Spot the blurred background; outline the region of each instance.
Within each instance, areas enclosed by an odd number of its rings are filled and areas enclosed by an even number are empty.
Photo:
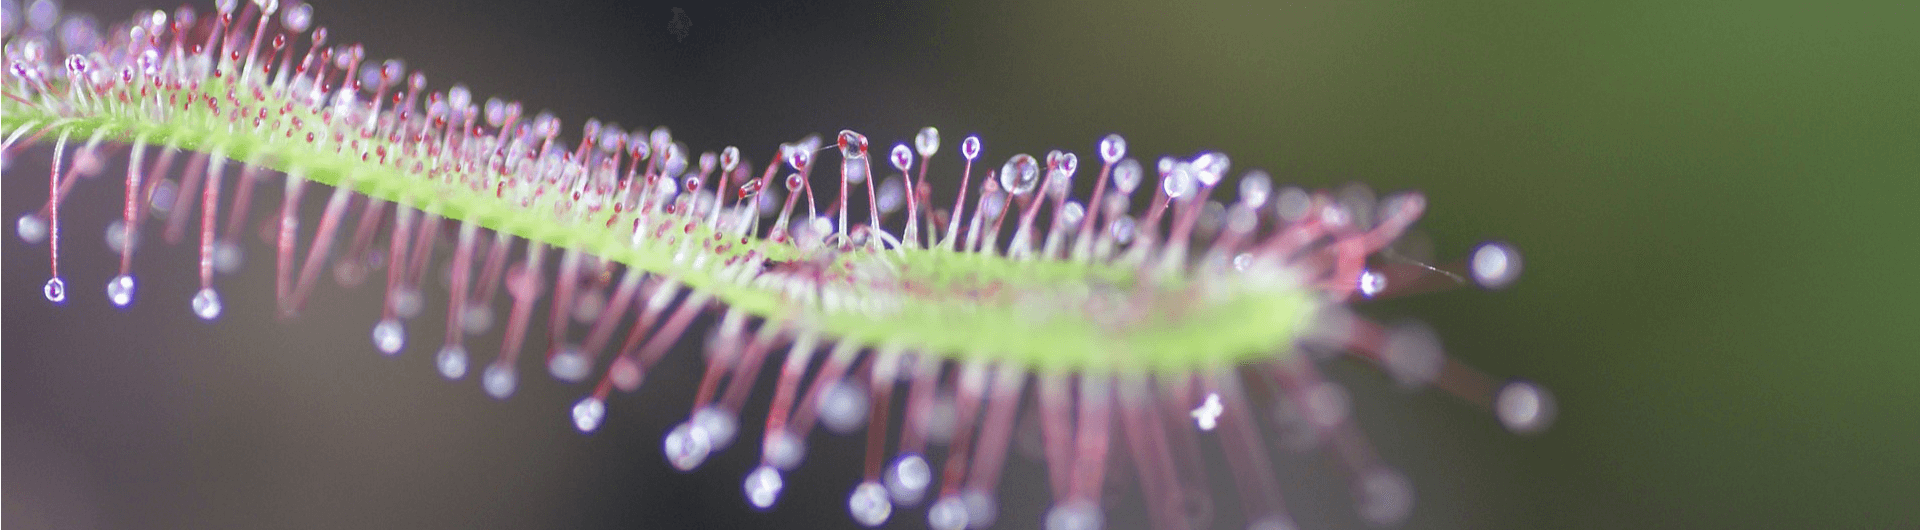
[[[1508,435],[1486,414],[1438,392],[1402,393],[1376,373],[1339,362],[1327,367],[1352,388],[1362,428],[1413,481],[1420,497],[1406,528],[1920,528],[1920,331],[1914,204],[1920,193],[1919,7],[1892,2],[1821,6],[1719,1],[1495,2],[1061,2],[1002,5],[980,2],[420,2],[319,2],[314,15],[336,43],[365,42],[370,59],[402,58],[438,91],[455,82],[556,112],[573,138],[588,116],[635,128],[664,124],[697,151],[736,145],[761,164],[781,141],[854,128],[882,149],[934,124],[946,140],[933,172],[951,191],[960,137],[981,134],[987,162],[1060,147],[1090,158],[1101,134],[1122,132],[1139,158],[1216,149],[1232,154],[1236,172],[1264,167],[1282,181],[1323,188],[1359,180],[1382,190],[1420,189],[1430,200],[1423,228],[1445,260],[1490,237],[1512,241],[1526,254],[1526,276],[1508,292],[1462,290],[1362,306],[1376,318],[1419,317],[1436,327],[1453,355],[1497,374],[1532,377],[1559,395],[1560,423],[1536,438]],[[638,393],[614,398],[602,431],[580,436],[565,411],[587,389],[555,383],[528,364],[513,400],[487,399],[473,378],[447,383],[431,367],[444,301],[430,304],[399,358],[382,358],[368,344],[379,290],[324,287],[294,323],[272,316],[270,247],[253,240],[241,275],[220,278],[228,314],[210,325],[190,316],[195,249],[165,245],[150,224],[135,263],[142,285],[131,311],[114,311],[101,293],[117,262],[100,240],[122,197],[116,182],[84,182],[69,201],[63,268],[73,296],[60,308],[41,298],[46,249],[4,237],[4,524],[20,528],[850,528],[844,499],[859,477],[858,441],[821,436],[773,512],[750,511],[739,490],[758,445],[736,445],[693,474],[674,473],[660,457],[660,435],[685,416],[698,368],[693,349],[671,356]],[[1345,484],[1322,456],[1279,453],[1288,501],[1306,529],[1359,526]],[[1005,480],[1000,528],[1035,528],[1048,502],[1037,461],[1015,455]],[[15,158],[5,176],[4,218],[9,222],[45,198],[44,147]],[[147,2],[72,0],[67,7],[118,22]],[[1114,526],[1137,527],[1136,511],[1115,495]],[[895,528],[922,528],[923,511],[895,512]],[[491,338],[472,349],[484,359],[496,352]],[[675,32],[675,7],[691,24]]]

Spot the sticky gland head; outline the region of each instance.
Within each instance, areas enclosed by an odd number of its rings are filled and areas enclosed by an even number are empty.
[[[496,249],[527,238],[527,257],[507,269],[503,285],[515,303],[503,356],[481,371],[484,390],[503,399],[517,388],[516,356],[547,274],[540,265],[550,246],[562,252],[548,366],[562,380],[585,379],[632,300],[639,318],[596,391],[570,410],[575,428],[593,432],[605,418],[609,388],[631,391],[710,301],[731,321],[755,320],[759,332],[723,323],[713,339],[712,380],[750,381],[771,348],[793,343],[776,397],[761,465],[742,484],[754,507],[770,508],[805,451],[802,436],[816,419],[837,432],[880,423],[897,380],[928,381],[958,393],[945,481],[928,514],[936,527],[978,527],[996,517],[992,497],[1013,414],[1030,376],[1064,432],[1047,435],[1058,501],[1049,527],[1099,526],[1099,482],[1075,483],[1105,464],[1106,436],[1121,428],[1134,452],[1167,447],[1160,405],[1197,420],[1232,433],[1224,448],[1253,498],[1267,498],[1268,473],[1236,374],[1243,370],[1273,381],[1331,444],[1350,427],[1343,394],[1294,351],[1299,344],[1347,348],[1409,387],[1430,384],[1490,406],[1510,431],[1536,432],[1550,421],[1554,402],[1539,386],[1520,380],[1495,389],[1485,376],[1443,358],[1433,334],[1421,327],[1382,328],[1346,313],[1345,301],[1414,292],[1398,270],[1368,264],[1425,210],[1419,195],[1396,196],[1374,211],[1372,197],[1280,189],[1258,170],[1240,179],[1232,206],[1210,201],[1231,163],[1221,152],[1159,160],[1151,208],[1136,221],[1128,200],[1146,177],[1118,134],[1099,140],[1100,175],[1086,204],[1068,200],[1079,157],[1069,152],[1014,156],[983,176],[974,209],[966,208],[972,164],[984,154],[977,135],[960,142],[966,170],[952,210],[915,205],[940,133],[930,127],[890,151],[889,163],[905,174],[919,153],[921,174],[897,188],[906,196],[908,227],[897,235],[877,203],[865,224],[844,213],[858,191],[843,191],[824,218],[808,179],[822,140],[814,135],[782,147],[758,179],[735,147],[693,158],[665,127],[630,133],[590,120],[576,149],[560,138],[560,120],[545,112],[523,121],[521,103],[490,99],[481,106],[463,86],[422,96],[426,79],[393,60],[362,70],[365,52],[359,45],[323,49],[325,29],[314,29],[307,53],[255,54],[273,9],[263,5],[251,27],[228,1],[211,20],[154,12],[93,41],[107,49],[54,59],[36,37],[8,33],[10,54],[0,128],[7,150],[56,138],[47,209],[20,216],[15,231],[27,242],[49,241],[55,275],[43,288],[49,301],[64,302],[67,288],[58,274],[59,204],[74,175],[97,171],[99,143],[182,149],[209,171],[141,186],[130,163],[126,227],[138,225],[136,193],[185,220],[203,179],[202,286],[190,303],[196,316],[213,321],[223,310],[210,273],[234,249],[213,237],[222,169],[229,159],[286,173],[290,205],[305,181],[326,184],[396,206],[387,301],[370,339],[382,353],[399,354],[406,346],[404,321],[419,310],[419,280],[443,219],[463,225],[454,271],[485,261],[478,292],[492,293],[507,259],[502,251],[472,257],[476,229],[496,232]],[[893,503],[920,503],[935,478],[917,433],[881,473],[878,448],[869,449],[869,474],[849,499],[849,510],[863,525],[884,522]],[[734,384],[725,396],[708,396],[662,447],[676,467],[689,470],[732,441],[744,385]],[[1387,523],[1405,516],[1412,496],[1406,480],[1365,454],[1351,459],[1366,519]],[[452,308],[448,342],[434,360],[443,377],[463,378],[471,361],[459,338],[492,320],[462,287]],[[1519,273],[1519,254],[1499,243],[1476,248],[1463,271],[1487,289],[1507,286]],[[620,298],[581,348],[565,340],[567,312],[580,289]],[[866,200],[876,203],[865,135],[840,131],[841,185],[868,183]],[[785,164],[787,197],[765,239],[758,221],[776,209],[752,200]],[[269,48],[276,53],[311,25],[310,5],[287,8]],[[582,283],[583,254],[652,281]],[[1164,480],[1142,484],[1157,522],[1170,523],[1180,510],[1161,503],[1185,492]],[[929,396],[908,398],[906,432],[933,432]],[[317,262],[310,250],[298,281],[282,288],[282,306],[296,311]],[[131,304],[134,278],[126,270],[107,283],[110,301]],[[808,380],[806,361],[821,342],[835,346],[818,377]],[[1286,522],[1283,510],[1249,500],[1249,520]],[[67,172],[60,166],[68,139],[86,139]],[[292,242],[281,235],[282,281],[293,271]],[[331,206],[319,229],[328,234],[346,215]],[[942,362],[956,366],[955,382],[938,383]],[[1136,466],[1161,466],[1166,460],[1137,452]],[[911,377],[894,374],[909,357],[919,366]],[[920,207],[927,208],[927,233],[917,231]],[[282,234],[299,224],[283,209]],[[122,232],[120,248],[130,253],[133,233]],[[1011,218],[1012,240],[998,237]],[[367,233],[385,226],[373,215]]]

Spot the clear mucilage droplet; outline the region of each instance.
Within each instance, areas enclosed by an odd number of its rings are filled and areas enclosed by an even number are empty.
[[[517,375],[513,367],[496,363],[488,366],[483,372],[482,377],[483,389],[491,396],[497,399],[506,399],[514,393],[517,385]]]
[[[977,159],[980,153],[981,147],[981,143],[977,135],[970,135],[964,139],[961,145],[961,152],[964,158],[970,161]]]
[[[55,277],[48,280],[43,287],[43,293],[49,301],[58,304],[64,302],[66,297],[64,281],[61,278]]]
[[[592,367],[585,352],[578,346],[573,344],[564,344],[548,361],[548,368],[551,375],[556,379],[567,382],[578,382],[586,379]]]
[[[866,527],[875,528],[885,523],[890,516],[893,505],[889,502],[886,489],[879,482],[867,481],[858,485],[851,494],[848,505],[850,513],[857,522]]]
[[[401,322],[394,318],[386,318],[378,322],[372,329],[372,340],[377,349],[384,355],[392,356],[397,354],[404,347],[405,335]]]
[[[865,136],[850,130],[841,130],[838,136],[838,146],[843,156],[848,159],[862,159],[866,157],[868,149],[868,141]]]
[[[576,428],[579,432],[587,433],[594,432],[603,420],[605,413],[605,404],[601,399],[591,396],[578,401],[571,411],[571,415]]]
[[[713,449],[710,433],[691,420],[678,425],[670,431],[664,440],[663,449],[665,456],[669,463],[682,472],[691,471],[703,463]]]
[[[1103,161],[1108,164],[1113,164],[1118,162],[1126,154],[1127,148],[1126,140],[1121,136],[1117,134],[1110,134],[1101,139],[1099,144],[1100,154]]]
[[[770,466],[763,465],[747,475],[744,484],[744,489],[748,500],[753,507],[762,510],[770,509],[777,500],[784,485],[779,471]]]
[[[933,155],[938,151],[939,145],[939,133],[937,129],[933,127],[926,127],[919,131],[914,140],[914,146],[917,153],[924,157],[929,157]]]
[[[912,164],[912,153],[905,143],[900,143],[895,145],[891,152],[891,164],[898,170],[904,172],[908,170]]]
[[[442,376],[450,380],[460,380],[468,370],[468,355],[464,347],[457,345],[446,345],[436,354],[435,363],[438,370]]]
[[[222,313],[222,305],[217,292],[210,288],[199,290],[191,300],[191,306],[194,313],[201,319],[210,321],[215,319]]]
[[[117,307],[127,307],[131,304],[135,288],[135,281],[132,275],[122,275],[115,276],[107,285],[106,289],[110,302]]]
[[[918,454],[909,453],[896,458],[887,468],[883,475],[884,482],[890,496],[896,504],[906,506],[915,505],[923,499],[932,478],[931,470],[925,458]]]
[[[23,241],[29,244],[39,244],[47,238],[48,226],[46,219],[36,213],[28,213],[20,216],[16,224],[16,234]]]
[[[1004,164],[999,175],[999,182],[1004,189],[1016,196],[1022,196],[1030,193],[1038,186],[1040,165],[1032,156],[1023,153],[1015,155]]]
[[[1112,178],[1116,189],[1123,194],[1131,194],[1137,189],[1141,181],[1143,169],[1140,163],[1133,159],[1127,159],[1118,163],[1113,170]]]

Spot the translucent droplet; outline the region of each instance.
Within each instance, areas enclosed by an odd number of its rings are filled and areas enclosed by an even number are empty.
[[[1104,518],[1097,505],[1084,502],[1075,502],[1067,504],[1056,505],[1049,510],[1045,518],[1044,530],[1102,530],[1104,523]]]
[[[791,192],[797,192],[806,184],[805,180],[799,173],[795,173],[787,175],[785,182],[787,189]]]
[[[470,336],[483,333],[490,328],[493,320],[493,311],[491,307],[483,304],[471,305],[466,309],[462,319],[463,331]]]
[[[1391,470],[1378,469],[1365,473],[1359,480],[1359,510],[1362,518],[1375,525],[1392,525],[1404,521],[1411,512],[1413,505],[1413,492],[1411,482],[1400,474]]]
[[[867,173],[868,169],[864,164],[855,164],[845,166],[845,172],[847,181],[851,184],[859,184],[864,183],[868,175]]]
[[[605,417],[605,404],[601,399],[589,396],[576,403],[571,410],[571,416],[576,428],[583,433],[590,433],[597,429]]]
[[[721,151],[719,161],[722,169],[727,172],[731,172],[738,166],[740,159],[740,155],[739,148],[735,146],[727,146]]]
[[[1069,201],[1064,205],[1060,214],[1062,223],[1068,226],[1078,226],[1084,217],[1085,207],[1076,201]]]
[[[1052,165],[1052,169],[1061,173],[1061,176],[1070,180],[1077,171],[1077,155],[1071,152],[1063,152],[1057,158]]]
[[[200,318],[211,321],[221,315],[222,307],[220,298],[216,291],[210,288],[206,288],[198,291],[191,301],[192,310]]]
[[[497,399],[506,399],[514,393],[517,385],[517,374],[512,366],[495,363],[490,365],[483,371],[482,380],[484,392]]]
[[[962,140],[961,151],[964,158],[970,161],[977,159],[980,153],[981,145],[979,138],[975,135],[971,135]]]
[[[1470,262],[1471,273],[1476,283],[1486,289],[1500,289],[1509,286],[1517,279],[1521,269],[1521,256],[1511,245],[1500,242],[1490,242],[1479,245],[1472,254]]]
[[[1113,181],[1116,188],[1123,194],[1132,194],[1137,188],[1141,181],[1143,168],[1137,160],[1129,159],[1120,162],[1113,170]]]
[[[929,527],[935,530],[961,530],[968,527],[968,513],[964,502],[957,496],[948,496],[940,499],[931,506],[927,513]]]
[[[20,216],[16,224],[16,234],[20,239],[29,244],[38,244],[45,240],[48,230],[47,220],[36,213],[28,213]]]
[[[43,292],[46,298],[53,303],[63,303],[66,297],[64,282],[61,278],[55,277],[48,280],[44,285]]]
[[[1308,214],[1312,204],[1311,196],[1303,189],[1296,187],[1288,186],[1280,190],[1274,199],[1276,213],[1282,221],[1289,222],[1298,221]]]
[[[310,4],[300,3],[286,10],[282,16],[282,22],[286,29],[295,33],[305,32],[311,25],[313,9]]]
[[[899,210],[905,202],[905,185],[900,175],[895,175],[882,182],[878,190],[877,205],[882,213],[892,213]]]
[[[866,157],[868,149],[868,141],[865,136],[850,130],[842,130],[838,135],[838,146],[843,156],[848,159],[862,159]]]
[[[1177,199],[1194,194],[1195,188],[1195,179],[1190,165],[1185,164],[1176,164],[1166,174],[1162,183],[1162,189],[1170,198]]]
[[[578,382],[584,380],[589,374],[591,366],[586,354],[577,345],[566,344],[548,360],[548,366],[550,373],[554,378],[567,382]]]
[[[405,341],[405,333],[400,320],[393,318],[388,318],[379,321],[372,329],[372,337],[373,343],[380,352],[389,356],[396,355],[403,348]]]
[[[760,466],[747,475],[744,485],[746,496],[751,505],[757,509],[764,510],[771,508],[778,498],[783,487],[783,482],[779,471],[770,466]]]
[[[918,454],[909,453],[897,457],[888,467],[882,477],[891,498],[898,504],[905,506],[919,503],[924,496],[932,478],[930,467],[924,457]]]
[[[1017,196],[1025,195],[1032,192],[1039,184],[1039,164],[1032,156],[1022,153],[1010,158],[1003,166],[999,174],[999,181],[1003,189]]]
[[[894,167],[900,171],[905,172],[911,167],[913,154],[905,143],[900,143],[895,145],[891,152],[891,161]]]
[[[804,458],[806,450],[805,440],[785,429],[769,434],[763,448],[763,459],[770,465],[782,470],[793,470]]]
[[[886,522],[891,513],[892,505],[889,501],[886,489],[879,483],[872,481],[865,481],[858,485],[853,491],[849,499],[849,510],[856,522],[870,528],[878,527]]]
[[[818,416],[825,427],[832,432],[839,434],[849,434],[863,426],[868,414],[868,393],[859,385],[842,380],[834,383],[823,392],[818,403]]]
[[[1381,353],[1386,370],[1402,387],[1413,388],[1423,386],[1437,379],[1446,363],[1438,334],[1426,325],[1416,322],[1398,324],[1388,331],[1385,344]]]
[[[1113,164],[1118,162],[1121,158],[1125,156],[1127,149],[1127,142],[1123,137],[1117,134],[1110,134],[1101,139],[1099,144],[1100,154],[1103,161],[1108,164]]]
[[[391,304],[395,314],[402,318],[413,318],[418,316],[424,307],[424,300],[419,290],[409,287],[398,287],[392,293]]]
[[[974,489],[968,489],[961,494],[961,499],[966,511],[967,528],[980,529],[990,527],[997,517],[997,504],[994,498],[983,491]]]
[[[806,167],[810,165],[811,161],[812,151],[808,149],[804,149],[795,147],[789,154],[788,159],[789,166],[796,171],[804,171]]]
[[[1556,406],[1551,394],[1541,387],[1529,381],[1523,380],[1514,380],[1503,386],[1497,394],[1494,405],[1496,416],[1509,431],[1521,434],[1533,434],[1543,431],[1551,424],[1556,413]]]
[[[691,419],[692,423],[705,431],[713,448],[718,449],[730,445],[738,428],[738,421],[734,414],[723,408],[710,405],[696,410]]]
[[[679,424],[668,433],[663,444],[663,451],[668,462],[682,472],[692,471],[705,461],[712,449],[709,433],[689,420]]]
[[[1205,152],[1196,157],[1191,164],[1194,173],[1194,177],[1201,184],[1210,188],[1217,185],[1224,177],[1230,166],[1230,162],[1226,154],[1215,152]]]
[[[1241,202],[1254,209],[1258,209],[1264,206],[1270,195],[1272,187],[1271,178],[1266,172],[1259,170],[1254,170],[1242,177],[1239,182],[1239,197]]]
[[[132,276],[123,274],[115,277],[108,283],[106,289],[109,299],[114,306],[123,308],[130,305],[135,289],[135,281]]]
[[[1387,280],[1385,275],[1373,269],[1365,269],[1358,279],[1358,290],[1363,297],[1372,298],[1381,293],[1387,286]]]
[[[469,360],[467,351],[462,346],[450,344],[445,346],[436,354],[435,363],[440,374],[448,380],[457,380],[463,378],[468,369]]]
[[[243,263],[243,253],[240,246],[230,241],[221,240],[215,242],[213,249],[213,260],[215,270],[224,275],[230,275],[238,272]],[[137,244],[138,238],[136,234],[135,240]]]
[[[933,127],[926,127],[919,131],[915,138],[915,148],[918,154],[924,157],[930,157],[938,151],[939,145],[939,133],[937,129]]]

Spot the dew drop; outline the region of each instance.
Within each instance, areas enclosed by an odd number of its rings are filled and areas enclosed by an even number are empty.
[[[886,490],[879,482],[865,481],[858,485],[853,491],[849,499],[849,510],[855,520],[862,525],[871,528],[878,527],[886,522],[891,515],[892,505],[888,499]]]
[[[590,433],[597,429],[605,417],[605,404],[601,399],[589,396],[576,403],[571,410],[572,419],[576,428],[583,433]]]
[[[548,369],[554,378],[567,382],[578,382],[583,380],[589,375],[591,364],[585,352],[576,345],[568,344],[562,346],[560,350],[548,360]]]
[[[865,136],[850,130],[842,130],[838,135],[838,146],[843,156],[848,159],[862,159],[866,157],[868,148],[868,141]]]
[[[919,503],[923,497],[931,481],[931,470],[925,458],[918,454],[909,453],[899,456],[888,467],[883,476],[884,481],[891,498],[898,504],[911,505]]]
[[[20,239],[29,244],[39,244],[47,238],[48,227],[46,219],[35,213],[27,213],[19,217],[16,226],[16,234]]]
[[[1358,287],[1359,291],[1362,296],[1370,299],[1384,291],[1387,286],[1387,281],[1386,276],[1372,269],[1364,270],[1358,279]]]
[[[204,288],[197,292],[191,301],[192,310],[201,319],[210,321],[215,319],[221,314],[222,306],[218,293],[210,288]]]
[[[1127,149],[1127,142],[1121,135],[1115,134],[1110,134],[1101,139],[1099,146],[1100,150],[1100,155],[1103,161],[1108,164],[1113,164],[1118,162],[1121,158],[1125,156]]]
[[[770,466],[763,465],[748,474],[745,480],[744,487],[747,499],[756,509],[763,510],[771,508],[780,494],[783,487],[783,482],[779,471]]]
[[[460,345],[449,344],[445,346],[436,354],[435,363],[440,374],[448,380],[457,380],[463,378],[468,369],[468,352]]]
[[[387,318],[379,321],[372,329],[371,335],[373,343],[380,352],[386,355],[391,356],[398,354],[405,344],[405,333],[400,320],[393,318]]]
[[[1113,170],[1113,179],[1115,187],[1123,194],[1132,194],[1137,188],[1140,183],[1143,169],[1140,163],[1133,159],[1127,159],[1119,163]]]
[[[806,452],[806,445],[804,440],[790,431],[783,429],[768,436],[763,447],[763,459],[770,465],[782,470],[793,470],[803,460]]]
[[[663,449],[665,456],[669,463],[682,472],[692,471],[704,462],[712,450],[710,434],[692,421],[677,424],[668,434],[664,440]]]
[[[964,158],[970,161],[977,159],[980,153],[981,146],[980,141],[977,135],[971,135],[962,140],[961,151]]]
[[[1411,482],[1400,474],[1391,470],[1379,469],[1365,473],[1359,480],[1359,510],[1362,518],[1375,525],[1392,525],[1404,521],[1411,512],[1413,505],[1413,492]]]
[[[1556,413],[1556,406],[1551,394],[1541,387],[1529,381],[1523,380],[1510,381],[1500,389],[1496,397],[1494,406],[1497,417],[1509,431],[1519,434],[1534,434],[1545,430],[1552,422]]]
[[[1229,158],[1225,154],[1217,152],[1205,152],[1196,157],[1191,164],[1195,177],[1201,184],[1210,188],[1218,184],[1224,177],[1230,166]]]
[[[938,151],[939,145],[939,133],[937,129],[933,127],[925,127],[918,132],[914,141],[914,146],[918,154],[924,157],[930,157]]]
[[[57,304],[63,303],[66,298],[64,281],[61,278],[55,277],[48,280],[44,285],[43,292],[46,298],[50,301]]]
[[[115,277],[107,284],[106,290],[110,301],[117,307],[123,308],[130,305],[135,291],[135,279],[130,275],[123,274]]]
[[[962,530],[968,526],[968,513],[964,502],[957,496],[948,496],[940,499],[928,509],[928,525],[934,530]]]
[[[495,363],[490,365],[483,371],[482,380],[484,391],[491,396],[497,399],[505,399],[511,396],[515,391],[517,383],[517,374],[512,366]]]
[[[1163,179],[1162,190],[1171,198],[1178,199],[1192,194],[1195,189],[1195,179],[1191,167],[1187,164],[1175,164]]]
[[[1059,172],[1064,179],[1070,180],[1077,171],[1077,155],[1071,152],[1063,152],[1057,158],[1052,165],[1052,169]]]
[[[1032,156],[1022,153],[1010,158],[1003,166],[999,174],[999,181],[1003,189],[1016,196],[1022,196],[1032,192],[1039,185],[1039,164]]]
[[[827,429],[838,434],[849,434],[864,425],[868,411],[868,393],[861,386],[843,380],[832,384],[822,393],[818,403],[818,417]]]
[[[1476,283],[1487,289],[1501,289],[1510,285],[1516,280],[1521,270],[1521,256],[1511,245],[1500,242],[1490,242],[1479,245],[1472,254],[1470,264],[1471,273]]]
[[[900,171],[905,172],[911,167],[913,154],[906,144],[900,143],[895,145],[891,152],[891,161],[893,166]]]
[[[1104,524],[1103,517],[1097,505],[1085,502],[1075,502],[1068,504],[1056,505],[1049,510],[1045,518],[1045,530],[1101,530]]]

